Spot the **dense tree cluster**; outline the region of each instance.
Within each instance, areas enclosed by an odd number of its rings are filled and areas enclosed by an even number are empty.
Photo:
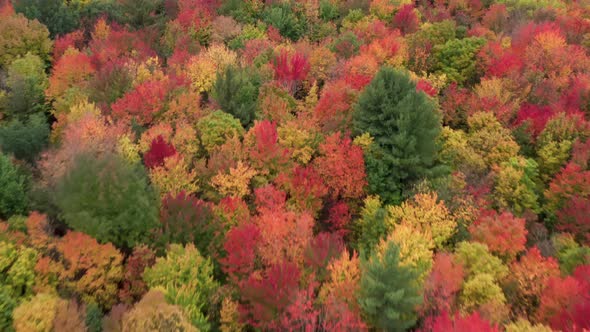
[[[0,0],[0,330],[20,332],[51,331],[436,331],[590,331],[590,4],[583,0],[247,0]]]

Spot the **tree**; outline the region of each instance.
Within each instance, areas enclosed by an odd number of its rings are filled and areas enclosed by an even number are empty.
[[[335,199],[340,197],[346,199],[358,199],[363,195],[366,182],[365,168],[362,149],[358,146],[352,144],[351,138],[343,138],[338,132],[326,138],[325,142],[319,145],[318,149],[321,155],[314,159],[314,166],[330,190],[331,197]]]
[[[56,205],[60,208],[62,217],[69,226],[76,230],[84,232],[94,237],[101,242],[111,242],[121,248],[130,248],[147,240],[150,233],[158,224],[158,202],[154,192],[147,183],[147,178],[141,166],[131,165],[115,155],[106,154],[97,159],[88,155],[80,155],[69,173],[62,177],[58,184],[55,194]]]
[[[14,60],[8,67],[8,76],[6,82],[9,93],[4,102],[5,106],[3,113],[11,119],[16,119],[24,121],[31,115],[46,109],[44,91],[47,87],[48,82],[45,70],[46,65],[39,56],[29,53]]]
[[[254,119],[257,106],[258,92],[259,87],[255,77],[248,73],[246,69],[229,66],[223,71],[218,72],[216,80],[212,90],[212,95],[223,111],[229,113],[239,120],[244,128],[248,128],[252,123]]]
[[[143,274],[145,269],[154,265],[156,260],[155,253],[145,245],[141,245],[134,248],[132,253],[126,259],[123,274],[123,281],[120,289],[119,290],[119,297],[122,302],[130,304],[134,303],[138,300],[147,292],[148,288],[143,279]]]
[[[13,326],[13,311],[17,306],[17,302],[15,298],[4,288],[0,288],[0,328],[4,331],[11,331]]]
[[[32,162],[36,159],[39,154],[47,145],[50,133],[50,129],[45,116],[41,112],[30,116],[26,121],[22,121],[15,119],[0,127],[0,148],[6,153],[13,154],[16,158]]]
[[[394,242],[390,240],[383,252],[375,252],[367,259],[361,260],[361,271],[360,289],[358,300],[360,306],[372,325],[380,329],[391,331],[403,331],[411,327],[415,324],[417,317],[415,310],[422,300],[416,279],[419,273],[414,267],[400,265],[400,259],[399,248]]]
[[[19,13],[21,13],[31,20],[37,20],[46,26],[53,37],[67,33],[77,28],[80,22],[80,12],[75,4],[68,5],[68,3],[61,0],[20,0],[15,3],[15,10]]]
[[[111,105],[113,115],[115,119],[128,122],[135,121],[141,125],[147,125],[151,123],[157,114],[163,110],[168,90],[168,81],[155,79],[141,83]]]
[[[57,244],[57,252],[61,255],[57,261],[52,259],[50,268],[54,268],[57,272],[57,277],[61,286],[68,291],[77,293],[86,303],[94,302],[105,309],[110,309],[117,301],[118,285],[123,276],[123,269],[122,265],[123,257],[119,251],[110,243],[101,245],[93,238],[83,233],[77,232],[68,232]]]
[[[213,256],[219,253],[221,245],[220,240],[222,226],[215,217],[212,204],[199,199],[192,195],[182,192],[176,195],[168,194],[163,198],[160,214],[160,226],[156,233],[156,243],[160,248],[164,248],[167,244],[174,243],[185,245],[191,243],[195,245],[199,252],[206,256]]]
[[[477,312],[471,314],[464,317],[457,313],[453,316],[449,317],[448,313],[445,312],[434,318],[430,331],[433,332],[453,332],[470,331],[493,332],[498,332],[500,331],[498,327],[483,319],[481,317]]]
[[[387,222],[390,229],[394,229],[399,224],[404,225],[408,225],[424,234],[429,234],[438,249],[442,248],[453,235],[456,231],[457,223],[455,219],[445,205],[443,201],[438,201],[438,197],[436,193],[428,193],[426,194],[417,194],[412,199],[405,202],[398,206],[391,206],[388,208],[389,216]]]
[[[513,263],[510,268],[511,272],[509,278],[509,282],[514,284],[515,290],[509,295],[513,298],[509,298],[513,307],[513,311],[519,314],[523,314],[532,318],[540,303],[543,292],[551,278],[560,276],[559,266],[553,257],[544,258],[536,247],[532,247],[518,261]]]
[[[375,140],[365,157],[369,188],[372,193],[379,194],[386,203],[398,203],[408,195],[408,190],[413,183],[425,177],[430,177],[441,174],[442,168],[436,164],[437,145],[435,141],[441,130],[440,116],[436,111],[434,105],[423,92],[417,92],[415,86],[406,74],[387,67],[381,69],[373,80],[366,88],[359,98],[353,118],[355,132],[359,135],[368,132]]]
[[[6,155],[0,153],[0,218],[7,218],[15,214],[25,214],[28,205],[27,192],[27,177],[21,173]]]
[[[494,210],[485,210],[480,212],[478,219],[469,227],[469,231],[474,241],[486,244],[491,252],[510,261],[515,258],[517,254],[525,249],[527,231],[525,225],[525,219],[515,217],[509,212],[504,212],[499,214]]]
[[[33,288],[35,281],[35,272],[34,270],[38,255],[37,251],[31,248],[23,247],[15,247],[12,243],[0,242],[0,281],[3,285],[6,292],[16,299],[20,299],[28,297],[33,293]]]
[[[454,260],[451,254],[444,253],[439,253],[435,255],[433,265],[430,273],[425,280],[424,291],[424,302],[420,311],[428,316],[434,316],[446,312],[451,312],[456,310],[457,298],[462,286],[464,278],[464,269],[462,264]]]
[[[10,64],[19,57],[24,56],[28,53],[39,56],[44,63],[49,63],[52,42],[49,38],[49,32],[46,27],[36,20],[29,20],[21,14],[1,18],[0,27],[0,68],[4,68]]]
[[[122,331],[129,332],[152,331],[168,331],[191,332],[199,331],[200,330],[191,325],[190,321],[187,316],[179,306],[168,304],[163,293],[159,290],[151,290],[127,313],[123,315],[122,327]]]
[[[177,244],[172,244],[164,257],[157,258],[155,264],[151,267],[145,269],[144,278],[148,286],[152,289],[162,287],[166,298],[170,303],[178,305],[182,308],[193,325],[197,327],[201,330],[208,330],[209,322],[208,324],[206,313],[209,306],[209,298],[218,286],[217,282],[213,279],[213,265],[210,260],[203,258],[194,245],[189,244],[184,247]]]
[[[443,45],[434,46],[435,68],[438,72],[446,74],[449,80],[461,84],[469,84],[477,80],[476,59],[476,55],[479,50],[485,43],[485,39],[476,37],[472,37],[461,39],[453,39],[448,41]]]
[[[43,293],[39,293],[28,301],[22,303],[13,311],[14,325],[16,332],[35,331],[53,331],[53,323],[57,313],[58,308],[66,302],[66,301],[58,297],[59,296]]]
[[[198,121],[196,126],[199,132],[202,144],[207,152],[211,152],[216,147],[221,145],[229,139],[233,137],[242,137],[244,130],[239,120],[227,113],[218,110],[202,118]]]

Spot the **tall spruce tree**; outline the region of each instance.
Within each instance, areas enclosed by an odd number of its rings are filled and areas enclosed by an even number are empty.
[[[418,281],[419,271],[411,266],[400,266],[400,259],[399,248],[393,241],[389,241],[383,251],[374,251],[367,260],[362,260],[362,271],[358,300],[360,307],[372,325],[383,331],[405,331],[414,325],[417,319],[416,308],[422,301]]]
[[[359,97],[353,117],[355,134],[368,133],[374,138],[374,142],[365,154],[365,158],[369,188],[371,192],[379,195],[387,203],[398,203],[408,196],[408,191],[413,184],[422,179],[439,175],[444,172],[444,168],[435,162],[438,149],[436,139],[441,130],[441,120],[433,102],[422,91],[417,91],[415,85],[406,74],[384,66]]]
[[[214,99],[218,102],[222,110],[230,114],[239,119],[242,125],[246,128],[254,121],[258,95],[258,85],[255,81],[255,78],[248,74],[247,70],[229,66],[224,71],[217,73],[216,81],[212,91]]]

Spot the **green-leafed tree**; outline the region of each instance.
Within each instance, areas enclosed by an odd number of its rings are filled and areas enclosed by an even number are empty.
[[[410,187],[423,178],[435,177],[445,172],[445,168],[437,164],[436,157],[439,147],[436,141],[441,129],[441,118],[432,101],[422,92],[418,92],[415,85],[406,74],[388,67],[383,67],[361,95],[353,116],[355,134],[369,133],[374,140],[365,155],[367,175],[370,191],[378,195],[387,203],[398,203],[408,196]]]
[[[361,262],[362,272],[358,300],[360,307],[372,325],[383,331],[406,331],[416,323],[417,318],[416,307],[422,302],[422,298],[417,280],[420,273],[413,266],[400,266],[400,255],[398,246],[392,240],[387,245],[382,252],[378,251],[373,252],[369,258]]]
[[[44,111],[46,107],[44,91],[47,87],[48,82],[45,70],[45,64],[39,56],[28,53],[24,57],[14,60],[8,67],[8,74],[6,84],[8,91],[3,99],[0,111],[8,118],[15,119],[24,120],[30,115],[40,111]]]
[[[213,265],[210,259],[203,258],[194,245],[189,244],[185,247],[177,244],[172,244],[167,253],[166,257],[158,258],[154,266],[147,268],[144,273],[144,279],[150,288],[159,288],[163,290],[169,303],[180,306],[191,321],[200,331],[209,331],[209,325],[206,314],[209,303],[209,298],[217,288],[218,284],[213,277]]]
[[[212,91],[213,97],[220,106],[222,110],[230,114],[239,119],[242,125],[246,128],[250,126],[254,120],[257,103],[258,93],[258,85],[253,78],[246,70],[229,66],[224,71],[217,73],[217,78]]]
[[[145,171],[140,165],[132,165],[116,155],[108,155],[102,156],[97,159],[87,155],[80,155],[72,169],[61,178],[56,189],[55,196],[55,203],[61,211],[61,218],[72,228],[92,236],[102,243],[111,242],[119,247],[130,248],[147,240],[152,231],[158,224],[158,202],[156,193],[148,184]]]
[[[435,70],[440,73],[444,73],[451,82],[455,82],[459,84],[474,84],[478,77],[476,65],[477,61],[476,56],[480,48],[486,43],[485,39],[476,37],[472,37],[461,39],[453,39],[448,41],[443,45],[438,45],[434,47],[435,66]]]
[[[0,23],[0,68],[8,66],[17,58],[24,56],[28,53],[39,56],[45,64],[49,63],[51,50],[52,46],[52,42],[49,37],[49,32],[45,26],[36,20],[29,20],[21,14],[1,18]]]
[[[28,161],[33,162],[37,156],[47,145],[50,132],[50,128],[45,115],[41,113],[34,114],[25,122],[15,119],[0,127],[0,149],[6,153],[13,154],[16,158]]]
[[[25,214],[28,205],[28,201],[26,193],[28,180],[26,176],[20,173],[20,172],[11,161],[9,157],[1,153],[0,154],[0,218],[7,218],[15,214]]]

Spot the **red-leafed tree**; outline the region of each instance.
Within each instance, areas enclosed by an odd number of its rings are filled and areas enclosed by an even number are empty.
[[[254,272],[255,268],[257,253],[256,247],[261,237],[260,231],[257,226],[251,223],[247,223],[230,229],[226,235],[225,239],[224,248],[226,255],[221,261],[224,272],[228,274],[231,282],[238,284],[245,280]]]
[[[563,231],[575,234],[577,238],[585,244],[590,246],[590,196],[586,197],[582,197],[575,195],[566,202],[564,207],[557,212],[557,228]]]
[[[177,154],[175,147],[171,144],[167,143],[162,136],[163,135],[158,135],[151,143],[149,150],[144,154],[144,164],[149,168],[153,168],[164,165],[164,160],[169,157],[173,156]]]
[[[494,210],[482,210],[480,214],[479,218],[468,228],[473,240],[486,244],[491,252],[509,260],[513,259],[517,254],[525,249],[527,231],[525,225],[525,219],[516,217],[509,212],[498,213]]]
[[[53,63],[57,62],[66,51],[70,47],[78,49],[82,49],[84,41],[84,34],[82,30],[77,30],[66,34],[62,36],[57,37],[54,42],[53,55]]]
[[[590,303],[590,267],[586,265],[577,268],[572,276],[568,276],[564,278],[558,277],[554,277],[549,280],[546,288],[541,297],[541,304],[537,316],[542,322],[549,323],[551,327],[556,330],[569,331],[583,331],[584,328],[590,328],[590,320],[583,313],[588,312],[588,306]]]
[[[328,193],[328,189],[320,176],[313,167],[309,166],[304,167],[300,166],[296,166],[290,173],[282,173],[277,176],[276,181],[289,195],[289,202],[294,205],[298,211],[307,211],[315,215],[320,211],[323,206],[323,199]]]
[[[333,83],[329,83],[323,88],[321,96],[314,110],[314,114],[318,121],[324,132],[330,132],[340,130],[345,130],[350,126],[352,119],[352,105],[356,99],[355,95],[356,95],[355,91],[350,88],[346,82],[340,80]]]
[[[464,278],[465,273],[462,265],[454,260],[450,254],[444,253],[438,253],[435,257],[431,272],[425,280],[424,291],[424,301],[421,310],[426,316],[435,316],[444,312],[454,311],[456,307],[456,298],[461,288]]]
[[[515,121],[515,125],[522,125],[528,123],[527,129],[534,139],[543,131],[547,122],[548,122],[554,114],[551,108],[546,106],[542,106],[527,104],[523,104],[517,114],[517,117]]]
[[[433,319],[431,327],[423,331],[440,332],[460,332],[467,331],[490,332],[499,332],[500,330],[498,327],[485,320],[476,312],[464,317],[463,317],[458,313],[451,317],[445,312]]]
[[[278,171],[284,168],[289,156],[288,150],[278,145],[278,135],[276,123],[265,120],[254,123],[255,124],[246,135],[244,139],[248,155],[250,158],[250,164],[263,174],[276,175]]]
[[[543,293],[548,284],[549,280],[560,275],[559,265],[556,260],[550,257],[548,258],[543,257],[537,247],[533,247],[527,251],[525,255],[522,256],[518,262],[514,262],[511,266],[511,272],[509,280],[515,286],[514,290],[511,294],[512,299],[513,311],[520,315],[532,316],[542,299]]]
[[[401,7],[393,17],[393,27],[398,29],[404,34],[408,34],[413,33],[418,30],[420,23],[416,10],[412,4],[408,4]]]
[[[271,327],[275,324],[274,320],[278,318],[290,304],[294,302],[298,293],[299,287],[300,270],[295,264],[287,262],[280,262],[265,270],[262,276],[254,275],[250,276],[241,289],[242,299],[247,303],[243,308],[247,314],[248,321],[254,326],[263,329]]]
[[[322,232],[315,236],[309,243],[305,251],[305,259],[306,265],[312,267],[316,273],[316,278],[321,281],[325,276],[325,270],[332,259],[340,257],[345,247],[342,237],[337,234]]]
[[[345,202],[339,201],[331,206],[328,213],[328,217],[326,222],[329,226],[329,230],[338,234],[344,237],[349,231],[348,226],[352,220],[352,216],[349,207]]]
[[[111,105],[112,115],[116,120],[127,122],[134,120],[139,124],[146,125],[151,123],[158,112],[162,111],[165,104],[165,100],[169,89],[169,82],[166,80],[152,80],[141,83]]]
[[[323,179],[330,190],[331,197],[334,199],[340,198],[349,199],[359,199],[364,193],[364,188],[366,185],[366,180],[365,167],[362,150],[359,146],[353,145],[351,139],[347,137],[342,138],[339,132],[327,137],[325,142],[319,145],[320,156],[314,160],[314,167]]]
[[[310,66],[308,60],[303,54],[298,52],[291,54],[286,51],[281,51],[275,58],[273,64],[274,75],[276,80],[280,82],[292,92],[295,92],[297,84],[305,80],[310,70]]]

